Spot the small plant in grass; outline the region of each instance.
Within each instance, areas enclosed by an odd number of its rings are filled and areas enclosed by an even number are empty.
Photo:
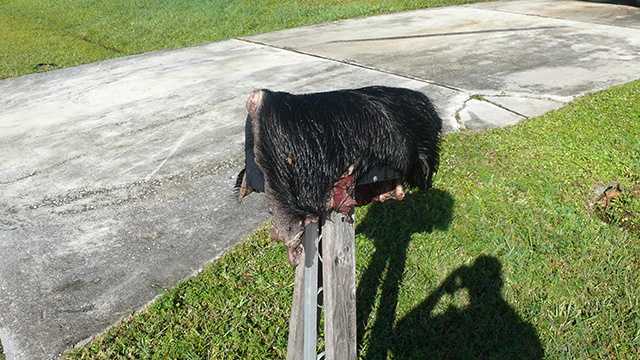
[[[606,187],[605,191],[597,196],[597,200],[593,204],[593,209],[599,218],[608,223],[617,226],[640,235],[640,184],[637,184],[630,188],[630,190],[625,191],[623,187],[616,183],[613,183]]]

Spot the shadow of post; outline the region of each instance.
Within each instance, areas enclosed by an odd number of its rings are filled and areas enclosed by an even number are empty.
[[[544,352],[535,328],[521,318],[502,296],[502,266],[497,258],[489,256],[480,256],[469,266],[463,265],[454,271],[414,309],[396,323],[396,312],[399,290],[403,280],[409,243],[413,234],[448,229],[452,218],[454,200],[449,193],[434,188],[425,193],[421,192],[408,194],[404,201],[372,205],[356,230],[373,241],[375,250],[360,279],[356,293],[357,303],[357,327],[358,345],[361,350],[366,329],[367,348],[365,353],[360,354],[359,359],[387,359],[392,352],[395,359],[542,359]],[[469,304],[463,308],[449,307],[441,314],[434,314],[434,310],[443,297],[464,290],[468,292]],[[372,324],[367,324],[374,307],[376,311]],[[375,304],[377,293],[381,293],[379,303]]]
[[[392,334],[400,285],[405,268],[406,252],[413,233],[432,232],[435,229],[447,229],[451,221],[454,201],[449,193],[434,188],[426,192],[409,193],[402,202],[391,202],[372,204],[365,217],[356,228],[356,232],[364,234],[374,242],[375,250],[360,280],[356,291],[357,311],[357,344],[361,346],[366,326],[372,310],[379,287],[381,292],[381,297],[378,305],[374,323],[368,337],[368,347],[365,359],[387,359],[389,339]]]

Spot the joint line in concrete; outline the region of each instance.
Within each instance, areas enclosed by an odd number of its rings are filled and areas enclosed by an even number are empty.
[[[469,98],[475,98],[481,101],[483,101],[495,106],[512,113],[525,119],[528,119],[529,117],[525,115],[514,110],[508,108],[498,103],[492,101],[488,99],[481,95],[473,95]]]
[[[281,50],[286,51],[330,61],[361,68],[368,70],[387,74],[399,77],[421,82],[459,92],[468,92],[463,89],[449,85],[413,76],[395,73],[394,72],[357,63],[351,61],[341,60],[302,51],[290,48],[277,46],[259,41],[251,40],[244,38],[234,38],[236,40],[252,44],[264,46]]]

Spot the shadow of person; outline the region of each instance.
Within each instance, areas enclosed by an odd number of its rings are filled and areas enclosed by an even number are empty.
[[[368,346],[366,359],[380,358],[386,359],[388,339],[392,334],[398,297],[398,293],[405,267],[407,249],[412,235],[416,233],[431,232],[435,229],[446,230],[451,222],[454,200],[449,193],[436,189],[431,189],[426,192],[415,192],[407,194],[404,200],[400,202],[375,203],[370,206],[362,221],[356,226],[356,233],[365,235],[374,242],[375,250],[361,277],[356,291],[357,311],[357,345],[361,345],[370,314],[373,310],[377,293],[380,289],[381,295],[375,316],[375,320],[367,334]]]
[[[479,256],[471,266],[462,266],[454,271],[417,307],[400,320],[393,331],[392,351],[395,359],[542,359],[544,354],[537,332],[533,326],[522,320],[502,297],[501,292],[503,282],[500,262],[493,256]],[[451,305],[442,314],[433,315],[434,309],[444,295],[451,294],[467,289],[469,305],[461,309]]]

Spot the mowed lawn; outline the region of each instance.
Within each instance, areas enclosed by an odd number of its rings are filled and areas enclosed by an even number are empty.
[[[93,0],[0,0],[0,79],[39,71],[43,71],[164,48],[178,48],[237,36],[270,31],[291,27],[334,20],[428,7],[469,3],[480,0],[328,0],[316,1],[270,0],[257,1],[241,0],[177,0],[173,1],[145,0],[132,1],[126,0],[97,1]]]
[[[357,298],[361,359],[539,359],[640,359],[640,225],[640,200],[629,193],[640,181],[640,82],[634,82],[579,99],[564,108],[509,128],[481,132],[464,132],[447,135],[442,145],[442,163],[433,189],[425,193],[413,191],[404,202],[371,205],[357,210]],[[67,359],[164,358],[197,359],[283,359],[286,353],[287,325],[293,286],[293,270],[287,263],[284,246],[270,242],[267,229],[262,229],[196,276],[171,289],[143,311],[133,315],[88,344],[65,355]],[[588,205],[595,184],[618,180],[628,191],[611,208],[625,216],[612,216],[610,225],[593,214]]]

